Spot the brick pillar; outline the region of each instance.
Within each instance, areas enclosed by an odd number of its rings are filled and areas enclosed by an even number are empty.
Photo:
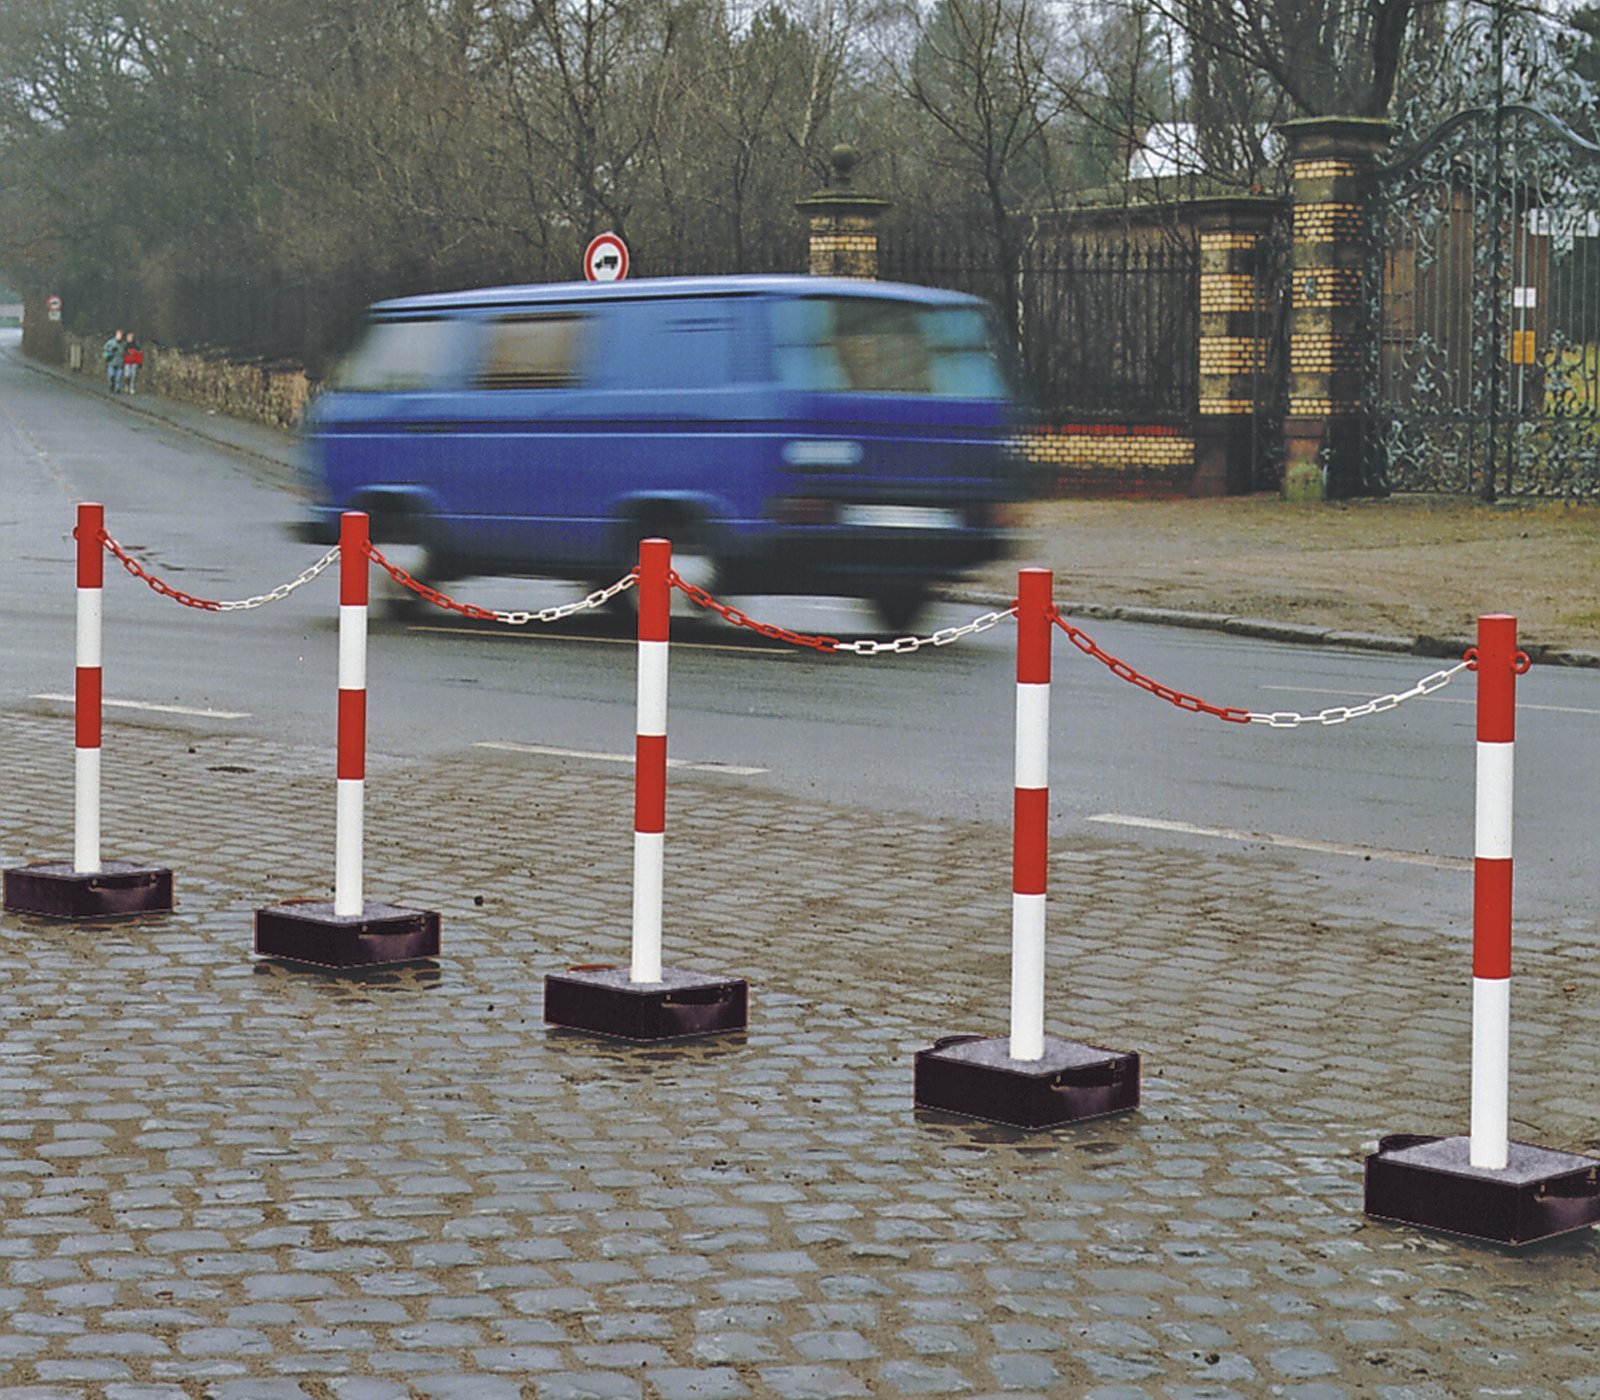
[[[831,153],[832,176],[828,187],[796,202],[796,207],[808,218],[809,234],[808,272],[812,275],[874,280],[878,277],[878,223],[891,202],[855,191],[851,179],[860,156],[852,146],[839,145]]]
[[[1292,170],[1293,237],[1291,263],[1289,400],[1285,431],[1284,497],[1320,501],[1360,494],[1364,489],[1361,399],[1366,334],[1376,309],[1363,305],[1367,196],[1372,171],[1393,130],[1383,120],[1329,117],[1284,122],[1279,128],[1288,141]]]
[[[1274,304],[1275,280],[1267,274],[1272,227],[1284,209],[1281,201],[1257,196],[1200,200],[1185,206],[1194,218],[1200,248],[1198,377],[1199,391],[1193,495],[1239,494],[1254,486],[1256,457],[1273,445],[1259,440],[1274,419],[1267,411],[1277,400],[1282,387],[1273,381],[1272,341],[1279,308]]]

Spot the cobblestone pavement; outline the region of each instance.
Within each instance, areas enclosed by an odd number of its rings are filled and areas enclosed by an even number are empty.
[[[1161,852],[1104,842],[1054,852],[1050,1030],[1143,1053],[1147,1093],[1140,1113],[1031,1136],[911,1110],[911,1055],[938,1034],[1004,1031],[1009,929],[1009,837],[997,827],[879,818],[771,799],[727,777],[675,775],[670,800],[666,926],[669,961],[751,979],[749,1033],[670,1049],[622,1047],[541,1026],[541,975],[570,963],[625,957],[632,783],[624,770],[478,750],[439,764],[371,762],[368,895],[440,910],[446,949],[437,966],[335,978],[251,959],[250,911],[291,896],[326,896],[332,861],[332,756],[182,727],[116,722],[107,733],[106,856],[171,864],[180,895],[174,916],[79,927],[0,917],[0,1397],[162,1400],[775,1396],[1325,1397],[1600,1396],[1600,1237],[1592,1231],[1514,1253],[1365,1221],[1360,1159],[1381,1132],[1461,1132],[1466,1121],[1467,961],[1462,930],[1389,926],[1331,908],[1314,860]],[[1595,1064],[1600,1013],[1590,927],[1521,931],[1513,1069],[1514,1136],[1569,1150],[1600,1149]],[[7,782],[0,848],[7,865],[70,851],[71,723],[44,712],[0,715]]]

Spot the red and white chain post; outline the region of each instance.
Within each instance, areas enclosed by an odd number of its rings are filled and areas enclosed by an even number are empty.
[[[1509,1037],[1512,913],[1513,754],[1515,727],[1515,679],[1528,665],[1517,649],[1517,623],[1513,616],[1497,614],[1480,616],[1475,661],[1477,677],[1477,745],[1474,891],[1473,1014],[1471,1081],[1470,1165],[1501,1170],[1508,1164]]]
[[[638,601],[637,719],[631,982],[656,984],[662,980],[662,924],[667,753],[666,736],[669,643],[671,543],[663,539],[647,539],[640,542]]]
[[[1049,822],[1048,778],[1052,624],[1052,573],[1044,568],[1019,570],[1017,617],[1017,694],[1016,701],[1011,1013],[1009,1055],[1014,1060],[1037,1061],[1044,1055],[1045,936]]]
[[[77,510],[76,543],[76,661],[75,680],[74,873],[93,874],[101,871],[101,776],[103,680],[102,657],[104,554],[103,544],[104,506],[97,503],[80,503]]]
[[[340,519],[340,600],[336,769],[337,779],[334,916],[357,916],[363,913],[363,840],[366,728],[366,659],[368,624],[369,516],[363,512],[345,512]]]

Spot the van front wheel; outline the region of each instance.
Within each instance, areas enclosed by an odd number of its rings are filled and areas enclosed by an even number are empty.
[[[711,549],[710,530],[698,522],[680,516],[669,518],[647,517],[630,531],[619,573],[632,569],[638,563],[638,541],[650,538],[665,538],[672,544],[671,567],[684,583],[714,594],[719,584],[719,565]],[[673,604],[674,615],[693,615],[701,610],[676,589]],[[636,589],[628,589],[614,601],[626,614],[633,615],[637,609]]]

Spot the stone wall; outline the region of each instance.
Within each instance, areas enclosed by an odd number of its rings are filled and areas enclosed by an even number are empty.
[[[283,429],[294,429],[300,424],[313,392],[312,383],[302,368],[292,365],[231,361],[216,355],[143,344],[146,359],[138,379],[138,392],[200,405],[232,417]],[[60,339],[60,363],[68,369],[105,378],[100,349],[106,337],[63,335]]]

